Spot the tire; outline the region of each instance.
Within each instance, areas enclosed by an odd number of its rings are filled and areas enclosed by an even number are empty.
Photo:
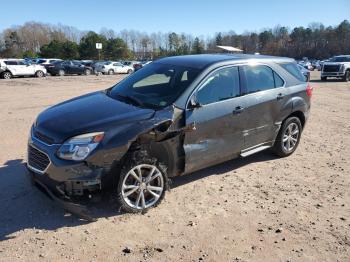
[[[91,70],[87,69],[84,71],[85,76],[86,75],[90,75],[91,74]]]
[[[273,148],[273,152],[277,155],[281,157],[285,157],[290,155],[295,151],[299,144],[302,131],[302,126],[299,118],[297,117],[289,117],[283,122],[276,139]]]
[[[127,74],[129,74],[133,73],[133,70],[131,69],[130,68],[127,72]]]
[[[149,156],[146,151],[136,151],[127,158],[121,170],[117,188],[117,197],[120,207],[125,211],[131,213],[144,213],[149,209],[157,206],[161,202],[165,195],[165,192],[168,188],[168,178],[166,169],[164,165],[160,163],[156,159]],[[141,170],[141,178],[138,171],[138,170]],[[129,187],[127,190],[126,186]],[[151,177],[147,176],[151,175]]]
[[[60,76],[64,76],[65,75],[65,71],[62,69],[61,68],[58,72],[59,77]]]
[[[40,78],[44,77],[45,75],[43,71],[40,70],[35,73],[35,77]]]
[[[1,78],[6,79],[11,79],[12,77],[12,73],[10,71],[6,71],[1,74]]]
[[[327,77],[321,77],[321,81],[327,81]]]
[[[346,74],[343,76],[343,81],[347,82],[350,81],[350,70],[348,70],[344,73]]]
[[[115,70],[111,69],[108,71],[108,75],[114,75],[114,71]]]

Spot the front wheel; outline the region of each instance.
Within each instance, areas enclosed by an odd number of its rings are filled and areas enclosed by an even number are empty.
[[[343,77],[343,81],[347,82],[350,81],[350,71],[348,71],[350,70],[346,71],[344,76]]]
[[[327,79],[327,77],[321,77],[321,81],[326,81]]]
[[[131,69],[130,68],[127,72],[127,74],[129,74],[133,73],[133,70]]]
[[[108,71],[108,75],[114,75],[114,71],[115,70],[111,69]]]
[[[90,75],[91,74],[91,70],[87,69],[86,69],[84,73],[86,74],[84,75]]]
[[[274,153],[281,157],[285,157],[291,155],[296,149],[299,143],[301,135],[302,130],[302,126],[300,121],[299,118],[295,117],[290,117],[284,121],[275,141],[273,148]]]
[[[158,205],[164,197],[166,191],[168,187],[168,181],[166,168],[155,159],[148,156],[146,152],[141,151],[134,153],[129,157],[121,171],[117,191],[118,201],[121,206],[121,208],[127,212],[134,213],[139,213],[147,211],[149,209]]]

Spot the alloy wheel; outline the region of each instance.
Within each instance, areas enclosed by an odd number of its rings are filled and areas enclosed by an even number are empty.
[[[283,137],[282,144],[283,142],[283,147],[286,152],[290,152],[293,151],[298,141],[299,137],[299,131],[300,133],[299,126],[295,123],[293,122],[289,124],[285,130]]]
[[[11,73],[7,72],[4,72],[3,74],[3,78],[6,79],[11,79]]]
[[[125,202],[132,208],[141,210],[151,207],[156,204],[162,195],[164,188],[164,181],[163,176],[159,169],[156,166],[147,164],[141,164],[134,167],[128,172],[124,178],[122,186],[122,196]]]

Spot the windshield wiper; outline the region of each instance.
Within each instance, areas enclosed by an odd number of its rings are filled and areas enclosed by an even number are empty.
[[[131,96],[125,95],[118,93],[114,95],[116,95],[117,96],[132,103],[133,104],[135,104],[142,107],[144,106],[144,103],[140,100],[136,98]]]

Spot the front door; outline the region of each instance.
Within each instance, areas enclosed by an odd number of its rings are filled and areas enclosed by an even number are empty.
[[[196,101],[200,106],[196,108],[186,110],[186,126],[193,126],[192,130],[185,133],[184,149],[186,158],[185,174],[232,158],[242,150],[244,143],[242,129],[242,121],[244,121],[241,109],[244,108],[243,99],[240,97],[241,93],[238,67],[232,66],[218,69],[206,77],[194,95]]]

